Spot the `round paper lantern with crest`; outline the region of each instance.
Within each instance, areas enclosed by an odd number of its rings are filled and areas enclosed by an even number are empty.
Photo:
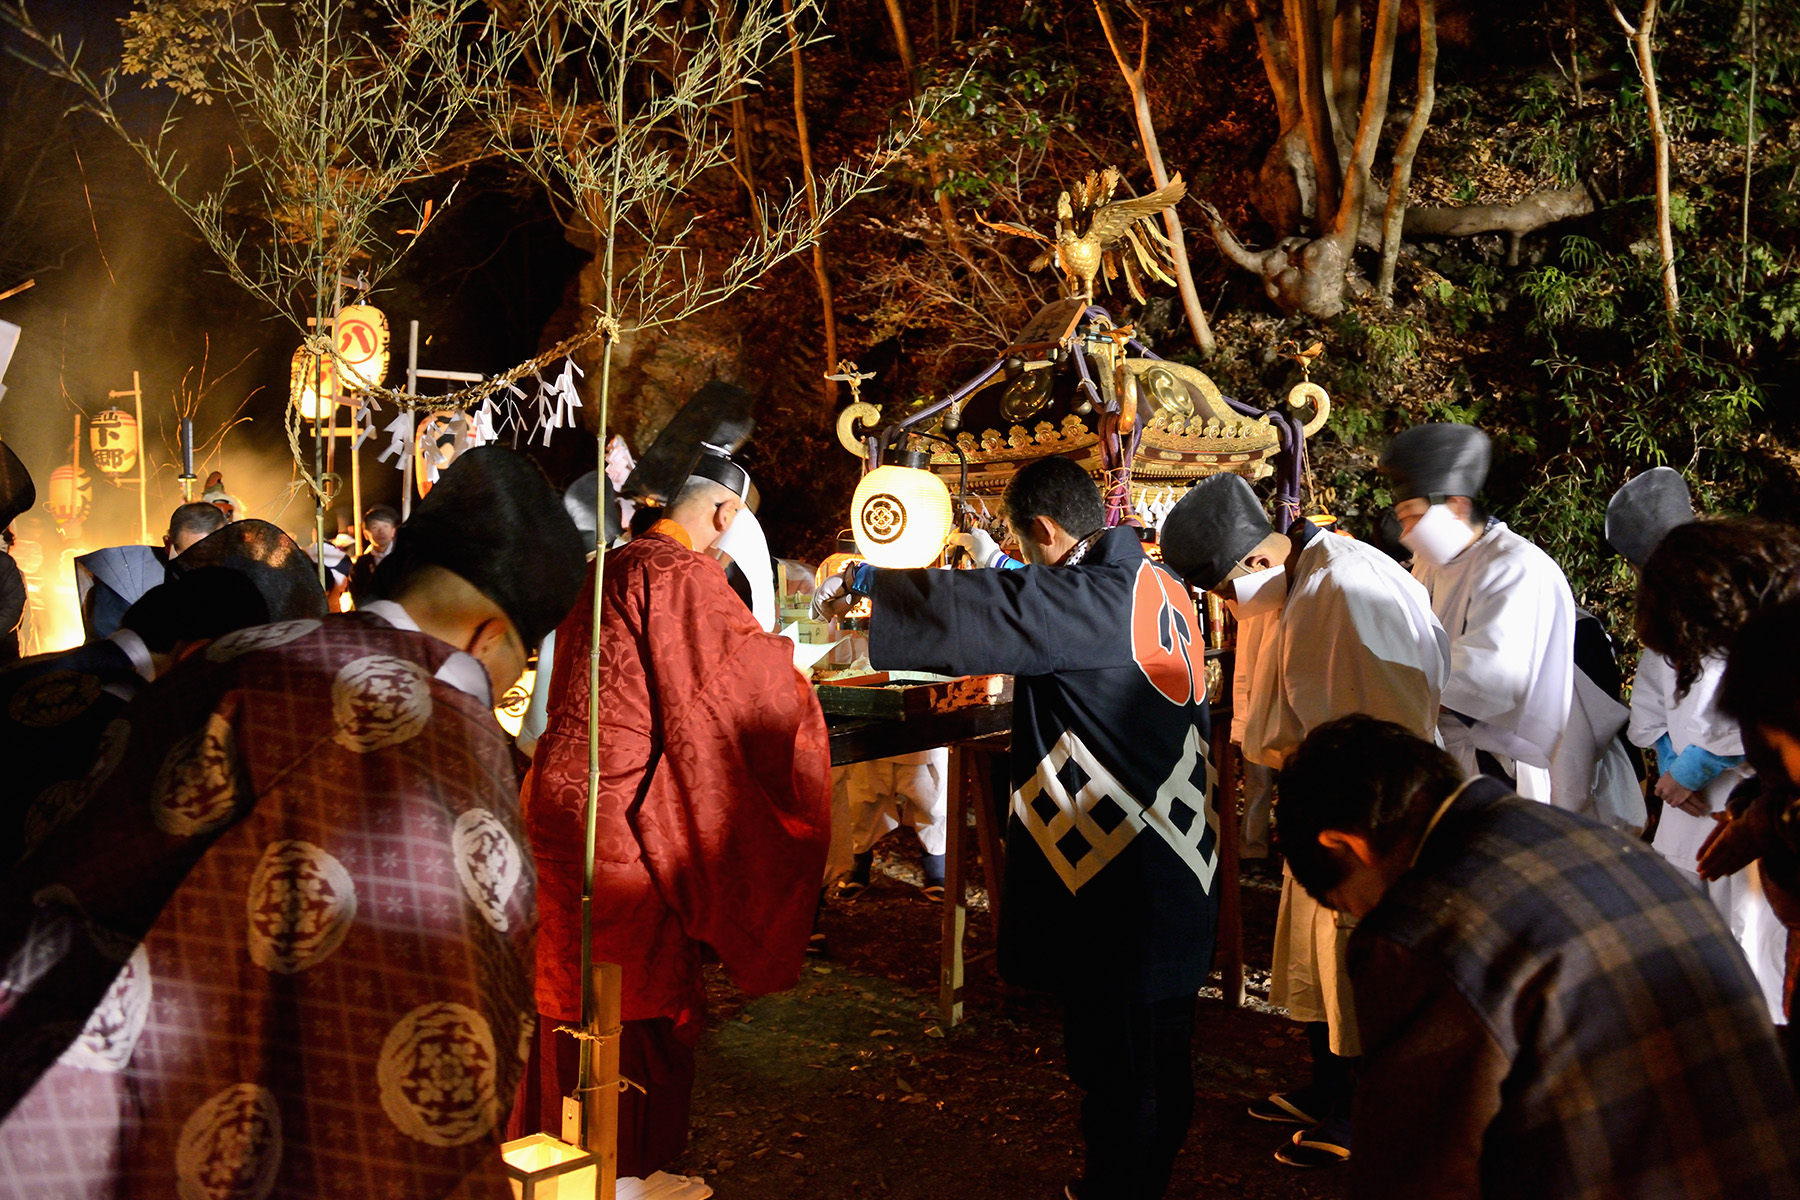
[[[304,419],[311,420],[330,418],[340,399],[336,363],[330,356],[318,356],[310,353],[303,345],[295,351],[290,368],[290,401]]]
[[[91,507],[93,492],[93,480],[85,471],[71,465],[58,466],[52,473],[46,491],[45,507],[59,526],[78,525],[85,521]]]
[[[336,346],[343,383],[348,390],[358,390],[381,384],[388,369],[390,353],[390,334],[388,321],[384,313],[369,304],[349,305],[339,310],[335,323]]]
[[[928,566],[938,557],[953,526],[954,514],[950,493],[942,480],[922,466],[930,459],[923,453],[901,453],[897,464],[882,465],[862,476],[852,499],[852,525],[857,547],[868,562],[880,568],[904,568]]]

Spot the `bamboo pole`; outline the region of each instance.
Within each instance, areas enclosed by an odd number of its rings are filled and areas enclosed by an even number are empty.
[[[147,443],[143,436],[144,426],[141,383],[139,371],[133,370],[133,393],[135,400],[135,418],[137,423],[139,443],[138,461],[140,524],[140,544],[150,545],[147,520],[147,496],[146,473]]]

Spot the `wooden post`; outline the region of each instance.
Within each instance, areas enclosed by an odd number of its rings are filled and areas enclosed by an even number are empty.
[[[144,435],[144,426],[140,372],[133,370],[133,394],[135,398],[135,418],[137,423],[139,443],[138,459],[140,523],[140,543],[150,545],[147,520],[146,462],[148,445]]]
[[[604,962],[593,965],[595,1017],[582,1044],[589,1061],[588,1077],[593,1080],[592,1091],[581,1097],[583,1122],[581,1145],[596,1157],[598,1167],[596,1200],[613,1200],[616,1191],[622,990],[622,973],[620,965]]]
[[[987,891],[990,918],[997,939],[998,935],[1004,880],[1004,863],[1003,832],[996,827],[1002,819],[994,811],[993,802],[998,791],[1005,786],[1006,781],[1001,778],[995,752],[985,748],[971,755],[975,784],[972,797],[978,849],[982,862],[984,881]]]
[[[403,522],[410,517],[414,487],[414,459],[416,451],[416,409],[408,408],[406,415],[406,446],[402,458],[403,487],[402,492],[401,517]],[[416,319],[410,321],[408,353],[407,395],[417,397],[419,323]]]
[[[1221,990],[1225,1001],[1235,1007],[1242,1007],[1245,998],[1243,936],[1239,852],[1238,792],[1240,771],[1238,754],[1230,741],[1229,716],[1222,723],[1215,719],[1213,735],[1213,754],[1217,780],[1213,804],[1218,815],[1220,904],[1216,955],[1221,975]]]
[[[967,777],[968,755],[960,746],[950,745],[948,759],[946,840],[939,1008],[946,1031],[960,1023],[962,1016],[962,990],[964,979],[963,939],[966,928],[967,912],[964,891],[964,848],[970,789]]]

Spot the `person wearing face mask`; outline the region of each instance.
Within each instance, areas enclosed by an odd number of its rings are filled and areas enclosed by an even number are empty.
[[[1192,1045],[1197,994],[1210,969],[1217,917],[1218,848],[1200,620],[1187,590],[1173,573],[1148,558],[1134,529],[1107,526],[1101,490],[1078,464],[1049,456],[1020,468],[1003,496],[1006,518],[1028,562],[1022,569],[884,570],[860,562],[824,582],[814,604],[833,616],[862,594],[870,597],[870,659],[875,668],[1016,676],[1005,894],[998,940],[999,968],[1009,984],[1057,995],[1063,1004],[1065,1056],[1070,1077],[1081,1091],[1080,1126],[1087,1152],[1082,1177],[1064,1190],[1072,1200],[1150,1200],[1163,1195],[1193,1115]]]
[[[1248,482],[1235,474],[1205,477],[1173,508],[1160,532],[1165,562],[1194,586],[1221,596],[1237,619],[1241,687],[1234,688],[1234,709],[1244,710],[1243,751],[1247,761],[1278,770],[1311,730],[1337,717],[1359,712],[1391,720],[1426,738],[1432,736],[1448,668],[1450,644],[1423,588],[1385,553],[1361,541],[1327,534],[1302,517],[1284,534],[1275,532]],[[1333,911],[1319,904],[1285,870],[1272,963],[1270,1001],[1306,1025],[1313,1056],[1313,1083],[1252,1104],[1252,1117],[1301,1127],[1275,1156],[1292,1167],[1321,1166],[1343,1161],[1351,1152],[1351,1100],[1360,1041],[1343,956],[1349,930]]]
[[[563,1098],[576,1094],[581,1043],[556,1028],[581,1021],[582,899],[590,762],[590,704],[597,715],[600,745],[592,900],[592,960],[622,967],[621,1074],[639,1086],[619,1097],[618,1174],[647,1179],[676,1157],[686,1145],[695,1072],[694,1047],[706,1024],[702,951],[715,954],[737,987],[752,994],[781,990],[796,982],[810,936],[830,834],[830,755],[824,719],[811,685],[794,667],[792,642],[766,630],[732,588],[713,550],[747,507],[751,477],[730,455],[751,435],[751,394],[716,381],[701,388],[666,425],[620,492],[659,513],[633,540],[601,556],[598,684],[590,696],[596,573],[557,632],[546,720],[525,788],[526,819],[538,871],[537,1027],[511,1135],[561,1131]]]
[[[252,1194],[418,1197],[505,1195],[501,1118],[517,1087],[532,1026],[533,871],[520,819],[510,743],[493,716],[493,701],[521,672],[526,648],[566,614],[582,582],[583,545],[545,477],[530,460],[498,446],[462,455],[418,506],[377,575],[383,599],[361,611],[252,626],[214,639],[147,685],[101,738],[90,772],[59,823],[0,883],[0,992],[0,1196],[216,1195],[220,1180],[250,1181]],[[256,523],[231,523],[176,561],[187,570],[213,539],[256,538]],[[280,573],[311,565],[291,540],[258,564]]]
[[[1348,952],[1365,1050],[1356,1103],[1357,1145],[1346,1189],[1352,1200],[1437,1200],[1444,1197],[1642,1200],[1667,1197],[1792,1197],[1800,1194],[1800,1107],[1755,980],[1714,907],[1643,843],[1576,814],[1520,798],[1491,776],[1468,779],[1450,755],[1398,726],[1357,715],[1315,729],[1284,767],[1275,811],[1280,841],[1300,887],[1358,919]],[[1791,696],[1793,658],[1778,687]]]
[[[1474,500],[1485,481],[1492,453],[1487,434],[1469,425],[1435,423],[1412,428],[1395,437],[1381,460],[1405,544],[1414,554],[1413,573],[1430,594],[1432,607],[1451,642],[1451,666],[1437,727],[1444,747],[1469,773],[1493,774],[1527,797],[1551,803],[1555,798],[1551,766],[1569,723],[1575,696],[1574,636],[1576,615],[1572,592],[1560,568],[1540,549],[1479,509]],[[1590,790],[1559,805],[1576,810],[1592,803]]]

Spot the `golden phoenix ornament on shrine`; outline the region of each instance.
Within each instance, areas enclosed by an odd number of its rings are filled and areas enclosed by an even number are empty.
[[[1111,199],[1121,177],[1112,167],[1091,173],[1071,191],[1064,191],[1058,198],[1058,231],[1055,239],[1013,223],[981,221],[987,227],[1042,243],[1047,248],[1029,267],[1038,271],[1054,262],[1065,278],[1071,294],[1093,300],[1095,279],[1102,276],[1107,285],[1122,276],[1132,297],[1142,304],[1141,274],[1173,286],[1171,244],[1157,224],[1157,218],[1187,195],[1185,183],[1178,174],[1166,185],[1141,198],[1117,201]]]

